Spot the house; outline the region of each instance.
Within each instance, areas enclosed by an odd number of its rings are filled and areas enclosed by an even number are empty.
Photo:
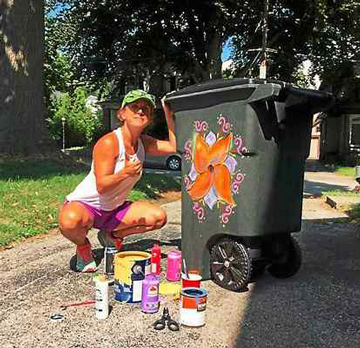
[[[328,162],[341,162],[351,166],[359,164],[360,148],[360,77],[345,79],[338,94],[340,98],[335,108],[329,113],[328,117],[323,118],[320,123],[320,160]]]

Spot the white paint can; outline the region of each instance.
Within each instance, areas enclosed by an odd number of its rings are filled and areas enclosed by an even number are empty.
[[[206,308],[208,291],[202,288],[189,287],[181,289],[180,304],[180,324],[187,326],[194,327],[199,327],[205,325],[205,312]]]

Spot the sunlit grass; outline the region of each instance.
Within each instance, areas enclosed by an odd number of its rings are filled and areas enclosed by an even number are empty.
[[[338,166],[336,167],[335,168],[335,173],[343,176],[354,177],[356,176],[356,171],[355,167],[342,167]]]

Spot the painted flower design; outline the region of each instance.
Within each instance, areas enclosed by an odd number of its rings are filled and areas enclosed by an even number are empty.
[[[231,171],[233,169],[229,163],[229,155],[232,145],[233,135],[230,133],[223,137],[216,140],[209,141],[209,139],[205,139],[202,134],[198,133],[195,138],[194,155],[193,160],[194,168],[197,174],[193,183],[188,189],[187,191],[194,201],[197,201],[205,198],[209,206],[215,204],[216,200],[219,199],[231,206],[235,205],[231,189]]]

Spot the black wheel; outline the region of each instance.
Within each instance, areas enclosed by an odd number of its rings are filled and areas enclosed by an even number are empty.
[[[177,171],[181,169],[181,159],[179,157],[175,156],[172,156],[167,159],[166,165],[169,170],[172,170]]]
[[[273,262],[268,269],[269,272],[273,277],[282,279],[290,277],[297,273],[301,266],[302,260],[302,254],[300,246],[297,240],[290,236],[288,237],[286,249],[282,258],[277,262]]]
[[[244,246],[240,243],[228,238],[223,238],[212,247],[210,255],[210,271],[214,282],[225,289],[236,291],[240,290],[246,287],[251,275],[251,260]]]
[[[251,278],[249,282],[250,282],[254,281],[261,277],[265,272],[267,264],[263,262],[254,262],[252,263]]]

